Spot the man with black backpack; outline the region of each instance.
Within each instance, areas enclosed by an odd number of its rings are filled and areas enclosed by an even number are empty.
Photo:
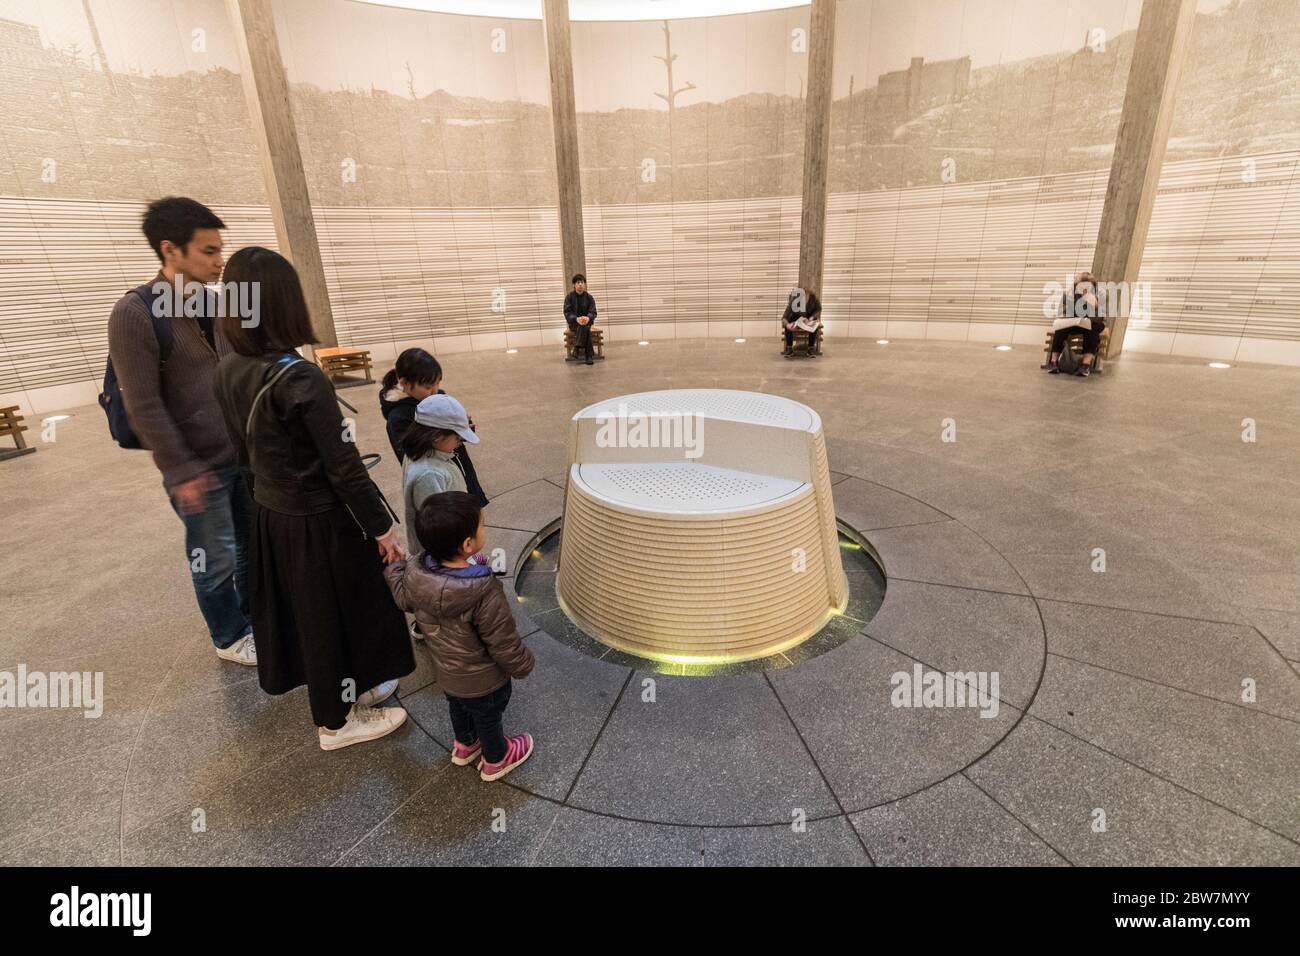
[[[203,285],[219,281],[223,267],[221,230],[226,226],[209,208],[189,198],[169,197],[150,204],[143,218],[143,231],[163,267],[154,280],[125,294],[115,305],[108,323],[109,361],[101,403],[109,417],[110,431],[122,447],[150,449],[172,504],[186,528],[186,554],[197,599],[219,657],[239,664],[256,665],[257,660],[248,605],[247,542],[251,511],[250,498],[236,467],[234,452],[214,390],[214,374],[220,357],[229,347],[216,331],[211,297]],[[188,300],[175,292],[188,289]]]

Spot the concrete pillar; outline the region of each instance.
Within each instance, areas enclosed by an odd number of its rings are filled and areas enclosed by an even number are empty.
[[[824,256],[827,174],[829,147],[836,0],[812,0],[805,119],[805,131],[798,286],[821,297]]]
[[[1099,283],[1124,282],[1130,290],[1137,281],[1174,108],[1174,98],[1195,16],[1196,0],[1149,0],[1143,3],[1096,244],[1092,270]],[[1128,296],[1124,296],[1124,307],[1111,321],[1108,357],[1114,358],[1121,353],[1128,322]]]
[[[322,347],[338,344],[296,131],[291,113],[287,78],[280,54],[270,0],[226,0],[239,51],[244,92],[261,157],[265,181],[280,252],[293,263],[299,274],[315,331]]]
[[[543,18],[550,82],[551,111],[556,158],[557,192],[564,286],[567,290],[572,274],[586,271],[582,200],[572,59],[572,48],[567,0],[543,0]]]

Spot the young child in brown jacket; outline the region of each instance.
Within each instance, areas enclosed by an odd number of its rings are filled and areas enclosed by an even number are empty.
[[[519,637],[504,589],[488,564],[475,562],[487,544],[480,503],[470,494],[458,491],[434,494],[425,499],[415,516],[416,532],[423,552],[387,566],[385,573],[396,603],[402,610],[414,613],[434,662],[438,682],[447,697],[455,739],[451,761],[459,767],[477,762],[482,780],[491,781],[504,776],[531,756],[534,744],[531,734],[505,736],[501,721],[511,695],[511,678],[523,679],[533,670],[534,658]]]

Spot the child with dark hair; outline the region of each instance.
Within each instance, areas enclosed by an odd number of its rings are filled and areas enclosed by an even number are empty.
[[[465,492],[444,492],[425,499],[416,516],[416,531],[424,552],[388,566],[384,572],[398,607],[416,615],[433,658],[438,684],[446,695],[455,739],[451,759],[457,767],[476,763],[484,782],[499,779],[529,758],[535,746],[528,733],[508,737],[503,731],[503,715],[512,693],[512,680],[529,676],[535,660],[520,638],[503,588],[487,563],[477,563],[476,556],[486,548],[486,532],[479,504]]]
[[[446,393],[440,388],[443,372],[435,357],[424,349],[411,348],[403,351],[398,357],[394,367],[383,377],[380,396],[381,411],[385,418],[388,438],[400,464],[407,457],[402,444],[402,438],[415,419],[415,412],[419,402],[431,395]],[[468,452],[462,445],[455,451],[454,455],[464,477],[467,490],[476,497],[482,507],[490,502],[483,491]],[[469,427],[476,431],[473,421],[469,418]]]

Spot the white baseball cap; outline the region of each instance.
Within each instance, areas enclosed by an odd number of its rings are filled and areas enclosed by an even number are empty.
[[[430,427],[456,432],[466,443],[477,444],[479,440],[474,432],[469,426],[468,416],[463,406],[455,398],[445,394],[433,394],[420,401],[415,412],[415,422]]]

